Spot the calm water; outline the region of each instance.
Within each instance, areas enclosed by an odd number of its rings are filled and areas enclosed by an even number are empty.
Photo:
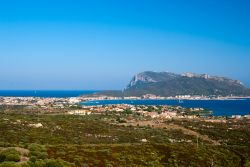
[[[245,115],[250,114],[250,99],[243,99],[239,100],[183,100],[183,103],[179,103],[179,101],[177,100],[106,100],[96,101],[84,102],[81,104],[86,105],[98,105],[117,104],[122,104],[143,105],[177,105],[190,108],[205,108],[213,111],[213,115],[218,116],[222,116],[241,115]]]
[[[71,97],[77,97],[81,95],[92,94],[97,92],[99,91],[82,90],[78,91],[80,90],[75,91],[75,90],[40,90],[5,90],[0,90],[0,96],[11,97],[54,97],[58,98]]]

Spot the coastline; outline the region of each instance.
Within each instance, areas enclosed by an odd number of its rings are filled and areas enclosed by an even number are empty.
[[[216,116],[221,116],[244,115],[250,115],[250,109],[249,96],[233,96],[210,98],[202,96],[192,96],[170,97],[156,97],[152,98],[132,97],[120,97],[100,96],[90,97],[88,94],[87,96],[73,97],[63,97],[59,98],[51,97],[0,97],[0,106],[26,106],[32,108],[37,108],[46,109],[49,111],[55,109],[64,109],[66,110],[72,108],[84,108],[85,105],[89,106],[127,104],[136,106],[137,105],[143,105],[150,106],[148,105],[157,106],[165,105],[168,106],[181,106],[187,108],[201,108],[208,109],[214,112],[213,115]]]
[[[239,100],[250,99],[250,96],[221,96],[217,97],[199,96],[192,96],[186,97],[186,95],[177,97],[159,97],[155,96],[151,97],[144,98],[146,97],[135,97],[131,96],[127,97],[120,97],[104,96],[98,95],[100,96],[83,96],[82,98],[88,101],[91,100]]]

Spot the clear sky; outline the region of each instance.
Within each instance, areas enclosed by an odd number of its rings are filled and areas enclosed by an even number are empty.
[[[241,80],[250,88],[250,0],[144,0],[36,0],[0,0],[0,89],[85,89],[121,89],[125,87],[134,74],[147,70],[158,71],[168,71],[178,73],[191,72],[225,76]]]

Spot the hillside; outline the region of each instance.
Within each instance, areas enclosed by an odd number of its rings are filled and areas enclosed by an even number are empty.
[[[141,96],[147,94],[152,94],[162,96],[166,96],[185,95],[189,94],[190,95],[220,95],[224,96],[229,95],[250,95],[250,89],[244,86],[240,81],[231,79],[224,77],[210,76],[206,74],[202,74],[186,73],[182,75],[168,72],[154,72],[149,71],[143,72],[138,74],[134,76],[124,91],[124,96]]]

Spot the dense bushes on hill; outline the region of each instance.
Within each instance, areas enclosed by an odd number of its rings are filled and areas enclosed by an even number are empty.
[[[166,121],[165,124],[177,125],[185,128],[208,136],[217,141],[223,141],[221,145],[213,145],[200,139],[197,148],[196,141],[196,136],[184,134],[182,130],[155,128],[145,124],[145,126],[131,126],[120,125],[118,119],[128,121],[137,117],[132,114],[126,114],[117,116],[116,114],[80,116],[58,115],[36,115],[6,114],[0,115],[0,167],[52,167],[105,166],[160,166],[193,166],[202,167],[217,166],[238,167],[249,166],[250,155],[249,138],[249,121],[234,121],[226,123],[215,123],[202,121],[172,120]],[[29,151],[27,154],[28,159],[20,164],[20,153],[8,147],[19,147],[23,147]],[[42,123],[42,127],[38,127],[30,126],[38,123]]]
[[[20,161],[20,153],[13,148],[9,149],[7,149],[0,152],[0,162],[9,161],[16,162]]]

